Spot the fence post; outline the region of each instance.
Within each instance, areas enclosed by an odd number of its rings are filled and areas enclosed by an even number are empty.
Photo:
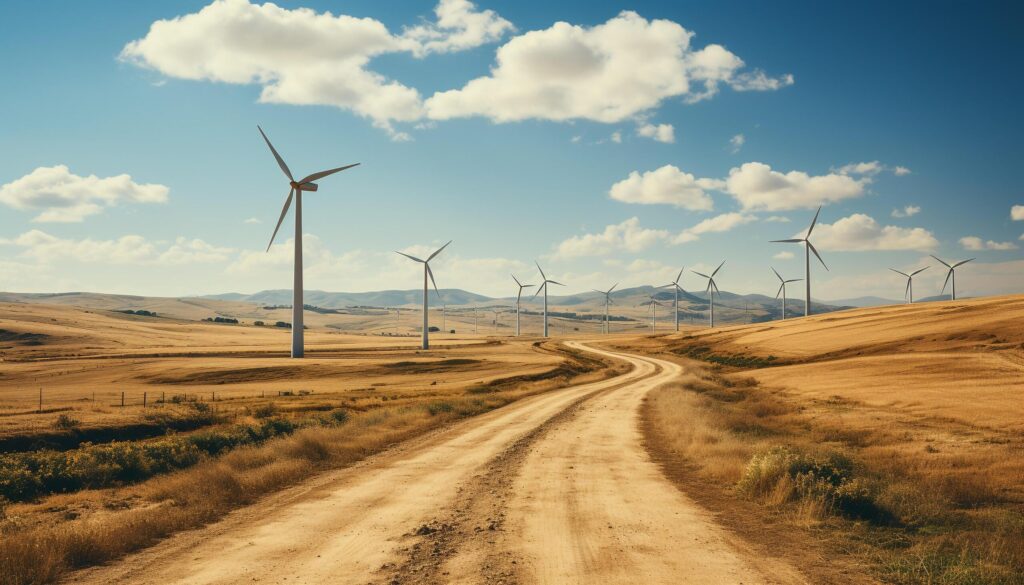
[[[121,405],[119,405],[123,408],[125,404],[125,393],[123,390],[121,393]]]
[[[41,386],[39,389],[39,401],[38,412],[42,414],[43,405],[43,391]]]
[[[162,404],[165,403],[165,393],[163,390],[161,393],[161,402]]]
[[[211,402],[215,402],[216,400],[215,391],[213,392],[211,392]]]
[[[143,407],[146,408],[147,404],[147,392],[144,392],[143,399]]]

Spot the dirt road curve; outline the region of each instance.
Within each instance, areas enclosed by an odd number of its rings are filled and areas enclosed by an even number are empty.
[[[112,566],[78,573],[68,580],[75,583],[213,584],[484,583],[803,583],[792,568],[750,553],[664,478],[642,448],[637,411],[646,392],[678,375],[678,365],[646,357],[612,354],[633,364],[633,371],[618,377],[529,398],[392,450],[350,468],[329,473],[235,513],[213,526],[177,536]],[[582,349],[608,354],[579,344]]]

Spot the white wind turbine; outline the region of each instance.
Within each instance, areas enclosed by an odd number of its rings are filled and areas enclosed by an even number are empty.
[[[905,291],[905,299],[909,304],[913,304],[913,293],[912,280],[914,276],[928,268],[929,267],[924,267],[908,274],[891,268],[890,270],[905,277],[907,280],[907,285]]]
[[[512,273],[512,277],[519,287],[518,290],[516,300],[516,317],[515,336],[520,336],[520,309],[521,295],[524,288],[534,287],[536,285],[528,284],[522,284]]]
[[[610,333],[609,312],[609,306],[611,303],[610,299],[610,295],[615,288],[616,289],[618,282],[607,291],[601,291],[596,289],[592,289],[596,292],[605,296],[606,297],[605,306],[605,314],[604,333],[606,334]]]
[[[678,309],[679,291],[687,292],[680,286],[679,282],[686,267],[683,267],[674,281],[661,288],[672,287],[674,291],[674,300],[673,307],[675,315],[674,322],[676,331],[679,332],[679,313]]]
[[[804,238],[789,239],[772,241],[772,243],[803,243],[805,246],[805,281],[806,287],[805,310],[805,316],[809,316],[811,311],[811,289],[810,266],[810,254],[812,251],[826,270],[829,270],[818,252],[809,239],[817,220],[821,210],[820,205]]]
[[[292,339],[291,358],[302,358],[304,354],[304,334],[303,313],[304,309],[303,280],[302,231],[302,191],[317,191],[318,185],[314,182],[332,174],[357,166],[359,163],[352,164],[311,174],[299,181],[294,179],[290,170],[260,127],[258,126],[259,131],[272,153],[281,169],[289,180],[290,190],[285,202],[280,216],[267,248],[268,252],[294,198],[295,204],[294,267],[292,314]]]
[[[553,280],[548,279],[539,265],[539,263],[535,262],[542,277],[542,283],[534,294],[533,299],[542,291],[544,292],[543,313],[543,337],[549,337],[548,316],[548,284],[555,284],[561,286],[565,286],[563,284]]]
[[[773,268],[771,268],[773,272],[778,278],[780,282],[780,287],[777,293],[776,298],[778,299],[781,293],[782,301],[782,320],[786,320],[786,305],[787,301],[786,294],[786,285],[789,283],[801,281],[803,279],[796,279],[784,280],[778,272]]]
[[[706,291],[710,305],[710,327],[714,328],[714,293],[717,291],[720,297],[720,292],[714,280],[714,277],[724,264],[724,260],[710,275],[706,275],[699,272],[693,271],[696,274],[707,279],[708,279],[708,285]]]
[[[429,307],[428,284],[428,277],[431,284],[433,284],[436,294],[440,300],[441,297],[429,265],[430,261],[444,250],[452,242],[450,241],[434,252],[425,260],[420,259],[405,253],[396,251],[399,254],[424,265],[423,311],[422,342],[421,347],[425,350],[429,349],[429,326],[428,311]]]
[[[950,264],[933,255],[932,257],[947,267],[948,271],[941,294],[944,293],[946,287],[949,283],[952,278],[951,300],[956,300],[955,269],[960,266],[973,260],[976,258],[972,258]]]
[[[660,302],[656,299],[654,295],[651,295],[649,299],[646,303],[641,303],[641,305],[648,305],[648,312],[652,312],[652,333],[656,332],[657,310],[657,306],[665,306]]]

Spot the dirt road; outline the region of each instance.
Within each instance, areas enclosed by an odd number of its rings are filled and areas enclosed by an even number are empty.
[[[678,376],[680,366],[651,358],[606,352],[578,344],[582,348],[631,362],[633,370],[618,377],[532,397],[375,456],[356,466],[327,474],[237,512],[210,527],[179,535],[111,566],[78,573],[68,580],[75,583],[216,584],[266,583],[309,584],[386,583],[800,583],[804,581],[791,567],[753,555],[664,478],[645,452],[638,428],[637,411],[647,391]]]

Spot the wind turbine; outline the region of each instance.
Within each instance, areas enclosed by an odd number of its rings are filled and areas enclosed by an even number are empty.
[[[304,354],[304,336],[303,313],[304,309],[303,282],[302,227],[302,191],[317,191],[318,185],[314,182],[330,175],[357,166],[360,162],[311,174],[299,181],[294,179],[290,170],[260,127],[258,126],[259,131],[272,153],[281,169],[289,180],[290,190],[285,202],[280,216],[267,248],[268,253],[294,197],[295,203],[294,269],[292,313],[292,339],[291,358],[302,358]]]
[[[549,337],[548,318],[548,283],[564,286],[563,284],[553,280],[549,280],[543,272],[543,271],[536,261],[535,262],[541,274],[543,282],[533,296],[534,299],[543,290],[544,294],[543,313],[543,337]]]
[[[778,278],[780,282],[780,287],[775,298],[779,298],[781,293],[782,298],[782,320],[786,320],[786,284],[803,280],[801,279],[796,279],[784,280],[778,272],[772,267],[772,271]]]
[[[806,287],[805,310],[805,316],[809,316],[811,311],[811,289],[810,266],[810,254],[812,251],[826,270],[829,270],[818,252],[809,239],[817,220],[821,210],[820,205],[805,236],[802,238],[779,240],[772,241],[772,243],[801,243],[805,244],[805,281]]]
[[[976,258],[972,258],[950,264],[933,255],[931,256],[949,269],[944,284],[942,291],[944,293],[946,287],[949,283],[952,278],[951,300],[956,300],[955,273],[955,268],[956,268],[973,260]]]
[[[610,295],[615,288],[616,289],[618,282],[607,291],[601,291],[593,288],[594,292],[598,292],[606,297],[605,308],[605,322],[604,333],[606,334],[610,333],[609,312],[609,306],[611,303],[610,299]]]
[[[674,281],[662,287],[662,288],[669,287],[673,287],[674,291],[674,302],[673,306],[675,315],[675,329],[678,333],[679,329],[678,297],[681,290],[684,292],[686,291],[678,284],[685,269],[683,266]]]
[[[907,278],[907,284],[905,292],[905,299],[909,304],[913,304],[913,295],[912,280],[914,276],[928,268],[929,267],[924,267],[909,274],[890,268],[890,270]]]
[[[425,260],[420,259],[405,253],[396,251],[399,254],[424,265],[423,311],[422,342],[422,349],[426,350],[429,349],[428,314],[429,305],[428,288],[428,278],[433,285],[439,300],[441,297],[429,265],[430,261],[444,250],[452,242],[450,241],[434,252]]]
[[[657,315],[656,311],[658,306],[665,306],[657,300],[654,295],[651,295],[648,302],[644,303],[641,303],[641,305],[648,305],[648,310],[650,313],[653,309],[652,322],[652,333],[656,331],[656,325]]]
[[[516,300],[516,319],[515,336],[520,336],[520,307],[521,295],[524,288],[534,287],[536,285],[528,284],[522,284],[512,273],[512,277],[519,287]]]
[[[720,297],[720,292],[714,280],[714,277],[724,264],[724,260],[711,274],[710,276],[694,271],[693,272],[698,275],[707,279],[708,279],[708,284],[706,292],[708,296],[710,304],[710,327],[714,328],[714,293],[718,292]]]

